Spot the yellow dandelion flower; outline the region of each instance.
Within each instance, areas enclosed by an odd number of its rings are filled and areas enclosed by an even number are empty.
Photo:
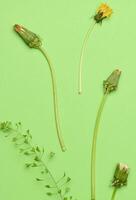
[[[102,3],[98,8],[94,16],[94,21],[96,21],[92,24],[90,26],[88,30],[85,35],[83,42],[83,44],[81,50],[79,65],[79,69],[78,82],[78,93],[81,94],[82,94],[82,81],[83,61],[85,52],[87,47],[87,43],[89,39],[90,35],[93,31],[96,25],[97,24],[102,23],[103,20],[111,16],[112,12],[112,10],[106,3]]]
[[[112,9],[105,3],[102,3],[97,10],[96,15],[95,13],[94,20],[97,22],[95,23],[100,23],[106,18],[110,17],[112,13]]]

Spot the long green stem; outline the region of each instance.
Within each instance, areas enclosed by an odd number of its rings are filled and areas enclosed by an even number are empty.
[[[93,135],[92,149],[91,152],[91,200],[96,200],[96,194],[95,190],[96,184],[96,176],[95,178],[96,174],[95,175],[96,167],[96,145],[98,133],[99,126],[102,113],[107,97],[108,93],[108,90],[104,95],[101,101],[98,111],[95,124]]]
[[[58,138],[61,148],[62,151],[64,152],[66,150],[64,142],[62,137],[60,125],[59,113],[57,96],[57,90],[56,86],[55,75],[53,67],[48,55],[46,51],[41,48],[43,47],[40,47],[38,48],[45,58],[49,66],[50,71],[51,75],[52,82],[53,96],[54,109],[55,121],[57,133]]]
[[[85,36],[82,47],[81,52],[80,59],[79,68],[78,83],[78,93],[81,94],[82,92],[82,74],[83,60],[87,45],[88,40],[90,35],[94,28],[96,23],[95,22],[92,26],[92,23],[88,30],[86,34],[85,35]]]
[[[117,191],[117,188],[115,187],[112,194],[111,200],[115,200],[115,196]]]

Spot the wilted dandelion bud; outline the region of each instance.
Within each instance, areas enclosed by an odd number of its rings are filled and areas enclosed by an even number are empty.
[[[121,73],[122,72],[118,69],[117,69],[113,71],[111,75],[106,79],[108,80],[103,81],[104,92],[105,94],[108,90],[109,93],[116,90],[118,85],[119,80]]]
[[[30,48],[39,48],[42,44],[42,43],[39,37],[34,33],[25,28],[24,27],[17,24],[15,24],[14,27],[14,29],[24,41]]]
[[[115,171],[114,176],[112,183],[112,186],[117,187],[121,187],[126,185],[127,184],[127,180],[129,172],[129,169],[127,165],[125,164],[119,163],[119,165],[118,163]]]
[[[60,120],[59,117],[58,101],[56,97],[57,95],[57,91],[55,77],[54,69],[52,65],[52,63],[47,53],[42,47],[42,43],[39,37],[34,33],[30,31],[24,27],[17,24],[15,24],[14,27],[14,29],[18,34],[30,48],[34,48],[39,50],[42,54],[46,60],[46,61],[48,64],[51,76],[52,86],[53,94],[53,98],[54,116],[55,121],[57,136],[58,136],[58,140],[60,144],[61,148],[63,152],[66,150],[62,135],[61,134]]]
[[[111,16],[112,12],[112,10],[106,3],[102,3],[97,10],[96,15],[95,13],[94,19],[96,22],[97,23],[102,23],[103,20]]]

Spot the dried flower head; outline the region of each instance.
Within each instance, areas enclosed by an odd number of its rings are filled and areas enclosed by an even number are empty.
[[[118,85],[119,80],[121,73],[122,72],[118,69],[117,69],[113,71],[111,75],[106,79],[108,80],[103,81],[104,92],[105,94],[108,90],[109,93],[116,90]]]
[[[126,185],[127,184],[127,180],[129,172],[129,169],[127,165],[125,164],[119,163],[119,165],[118,163],[115,171],[114,176],[112,183],[112,186],[117,187],[121,187]]]
[[[25,28],[24,27],[17,24],[15,24],[14,27],[14,29],[24,41],[30,48],[39,48],[42,44],[42,43],[39,37],[34,33]]]
[[[111,16],[112,12],[112,10],[106,3],[102,3],[97,10],[96,15],[95,13],[94,19],[96,22],[97,23],[102,23],[103,20]]]
[[[63,139],[63,138],[61,134],[61,130],[60,123],[59,114],[58,101],[56,97],[57,95],[57,88],[56,84],[54,68],[50,59],[47,52],[42,48],[42,43],[39,37],[34,33],[25,28],[24,27],[17,24],[15,24],[14,27],[14,29],[18,34],[30,48],[34,48],[39,50],[42,54],[46,60],[48,64],[51,76],[52,85],[53,95],[54,114],[56,129],[57,134],[60,145],[63,152],[67,150],[66,149]]]

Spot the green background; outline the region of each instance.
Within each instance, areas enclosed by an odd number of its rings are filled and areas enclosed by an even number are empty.
[[[136,120],[136,67],[135,63],[136,53],[136,47],[135,42],[136,34],[135,21],[136,15],[135,8],[136,4],[135,0],[108,1],[114,12],[110,20],[104,21],[102,27],[98,25],[89,40],[87,50],[84,61],[83,80],[83,96],[77,95],[77,79],[79,58],[84,35],[93,20],[91,18],[102,1],[88,0],[19,0],[6,1],[1,0],[0,25],[0,116],[0,121],[9,120],[15,122],[21,121],[25,129],[30,129],[34,139],[34,143],[44,146],[47,153],[53,150],[56,154],[53,160],[49,162],[49,166],[56,178],[62,175],[64,171],[72,178],[71,189],[71,193],[77,200],[86,199],[90,199],[90,148],[97,109],[102,95],[102,82],[114,69],[119,68],[123,71],[119,85],[118,91],[109,96],[103,113],[97,151],[97,199],[103,200],[111,198],[112,189],[110,185],[115,167],[117,162],[127,163],[130,168],[130,175],[127,187],[120,190],[117,194],[117,199],[136,199],[136,193]],[[34,181],[36,174],[33,170],[28,171],[23,168],[23,160],[9,140],[1,136],[0,141],[0,199],[9,200],[38,200],[47,199],[43,185]],[[40,35],[43,41],[43,45],[46,49],[54,64],[57,82],[61,120],[61,124],[67,149],[67,153],[61,153],[58,143],[55,129],[50,75],[48,66],[40,52],[33,49],[29,49],[13,31],[13,25],[16,23],[21,24]],[[57,199],[57,197],[53,197],[50,199]]]

